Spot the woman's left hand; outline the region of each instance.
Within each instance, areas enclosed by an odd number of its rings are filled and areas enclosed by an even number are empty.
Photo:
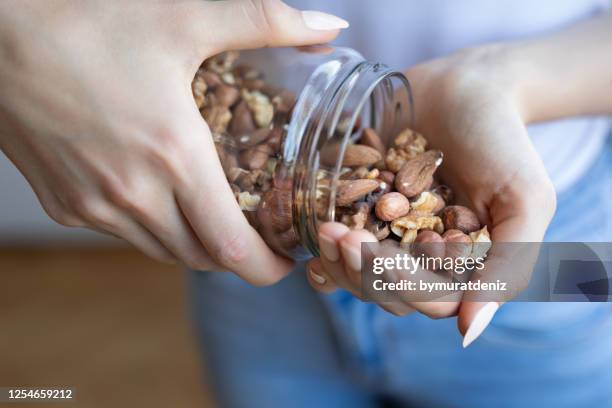
[[[517,95],[515,82],[503,47],[492,46],[463,52],[414,67],[407,74],[413,88],[416,111],[416,130],[425,135],[431,146],[445,152],[444,162],[439,171],[442,178],[458,195],[461,202],[474,210],[482,223],[488,226],[493,242],[541,242],[555,210],[555,193],[551,182],[529,138],[523,117],[525,113]],[[376,237],[364,230],[350,231],[344,224],[326,223],[320,227],[319,236],[321,257],[313,259],[308,266],[310,284],[319,291],[328,292],[340,287],[361,298],[361,242],[376,242]],[[378,303],[382,308],[397,315],[404,315],[415,310],[435,319],[458,315],[459,330],[465,335],[464,346],[474,340],[487,325],[500,304],[470,301],[459,295],[446,301],[413,302],[400,300],[389,303]],[[489,253],[488,263],[495,263],[495,253]],[[487,267],[487,273],[495,275],[495,267]],[[526,275],[522,287],[529,282]],[[497,253],[498,258],[503,258],[505,254]]]

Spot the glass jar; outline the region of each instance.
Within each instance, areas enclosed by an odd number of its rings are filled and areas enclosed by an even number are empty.
[[[354,50],[323,45],[298,48],[267,49],[223,54],[205,62],[194,80],[194,96],[213,133],[222,164],[242,209],[250,222],[273,250],[298,261],[318,254],[317,231],[321,223],[336,219],[336,191],[344,168],[343,163],[347,145],[359,140],[364,128],[371,128],[380,136],[384,145],[389,145],[398,132],[412,124],[413,106],[410,86],[404,75],[382,64],[369,62]]]

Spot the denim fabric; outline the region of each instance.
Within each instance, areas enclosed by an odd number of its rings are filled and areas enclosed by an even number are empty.
[[[377,407],[378,397],[387,396],[410,407],[612,407],[612,309],[609,304],[569,303],[508,303],[502,307],[485,333],[467,349],[462,349],[455,319],[432,320],[417,313],[398,319],[372,304],[362,303],[343,290],[327,296],[318,296],[309,288],[301,265],[291,276],[271,288],[252,288],[231,274],[198,272],[191,274],[195,320],[209,372],[221,405],[225,407],[346,407]],[[558,197],[558,209],[546,237],[546,241],[612,241],[612,141],[611,137],[601,157],[580,183]]]

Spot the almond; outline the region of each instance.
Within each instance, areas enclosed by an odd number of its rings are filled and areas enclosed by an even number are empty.
[[[382,155],[375,149],[371,147],[363,145],[350,144],[346,148],[342,163],[344,166],[351,167],[366,166],[370,166],[382,159]]]
[[[378,188],[379,184],[377,180],[362,179],[357,180],[339,180],[337,189],[336,204],[340,206],[346,206],[351,204]]]
[[[433,174],[442,162],[443,155],[441,151],[437,150],[430,150],[406,162],[397,174],[395,180],[395,184],[396,190],[410,198],[415,196],[426,190],[433,183]]]
[[[359,143],[363,145],[371,147],[375,149],[383,155],[385,151],[385,146],[380,137],[373,129],[369,128],[365,128],[362,133]]]

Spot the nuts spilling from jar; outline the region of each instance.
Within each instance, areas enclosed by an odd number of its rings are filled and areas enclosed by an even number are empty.
[[[358,141],[344,146],[329,143],[320,153],[320,162],[324,165],[334,167],[343,151],[341,176],[335,186],[335,219],[354,229],[367,229],[380,241],[392,239],[408,246],[414,254],[433,253],[437,256],[485,256],[491,244],[487,228],[469,208],[453,204],[453,192],[436,178],[436,172],[443,160],[443,152],[429,148],[426,137],[411,129],[403,129],[388,148],[374,129],[362,128],[358,122],[352,130]],[[277,165],[281,150],[284,126],[288,124],[296,98],[292,91],[270,87],[259,70],[237,62],[237,52],[227,52],[213,57],[204,62],[198,71],[192,84],[194,99],[213,135],[222,165],[238,204],[249,220],[273,249],[284,252],[300,244],[294,229],[292,209],[294,201],[291,177],[278,171]],[[316,209],[319,219],[327,219],[330,197],[316,192],[320,207]],[[320,184],[330,191],[330,179],[321,178]],[[349,122],[337,124],[343,133],[348,130]]]
[[[380,149],[385,144],[373,129],[366,128],[361,131],[362,137],[356,143],[346,146],[341,180],[336,193],[336,219],[353,229],[367,229],[380,240],[392,239],[407,247],[415,256],[424,255],[435,257],[468,258],[485,257],[492,244],[487,227],[482,225],[474,212],[465,206],[453,205],[453,191],[436,179],[436,171],[443,162],[442,151],[427,148],[427,140],[420,134],[410,129],[405,129],[397,135],[388,149]],[[356,216],[361,222],[355,222]]]

